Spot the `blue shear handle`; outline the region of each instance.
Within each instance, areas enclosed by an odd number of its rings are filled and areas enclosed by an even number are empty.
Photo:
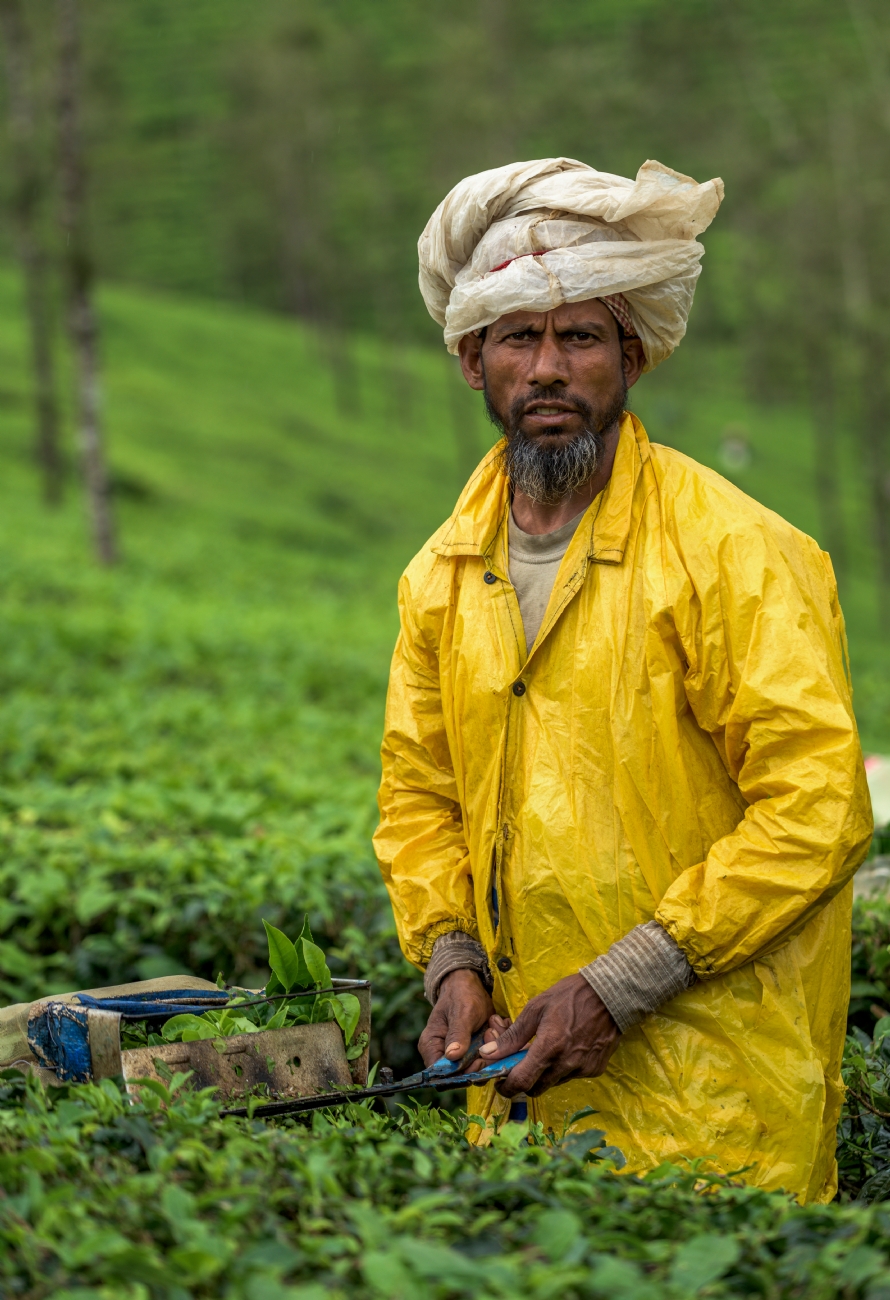
[[[507,1073],[525,1059],[528,1054],[528,1048],[494,1062],[475,1073],[474,1077],[487,1076],[499,1076],[503,1073]]]
[[[461,1067],[461,1061],[457,1060],[453,1061],[446,1057],[441,1057],[423,1072],[429,1077],[447,1077],[459,1071]]]
[[[473,1036],[467,1050],[462,1057],[456,1060],[452,1060],[444,1056],[422,1072],[426,1078],[431,1079],[443,1077],[449,1077],[461,1071],[477,1057],[480,1048],[484,1041],[484,1029]]]
[[[447,1060],[448,1070],[438,1071],[438,1062],[426,1071],[424,1081],[436,1086],[440,1084],[444,1088],[446,1079],[453,1080],[449,1087],[461,1087],[465,1078],[468,1085],[478,1086],[493,1078],[501,1078],[528,1056],[528,1048],[507,1057],[489,1064],[481,1070],[464,1075],[458,1075],[454,1067],[456,1063]]]

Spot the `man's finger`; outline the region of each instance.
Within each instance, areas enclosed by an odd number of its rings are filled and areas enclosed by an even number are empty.
[[[511,1025],[501,1033],[496,1042],[483,1044],[479,1054],[486,1064],[500,1060],[524,1048],[534,1036],[537,1031],[543,1010],[537,999],[533,999]]]
[[[553,1087],[577,1078],[582,1077],[578,1071],[574,1071],[564,1074],[551,1063],[548,1068],[544,1069],[534,1084],[525,1089],[529,1096],[538,1097]]]
[[[459,1005],[450,1010],[448,1018],[448,1028],[445,1037],[447,1045],[443,1054],[452,1060],[459,1060],[469,1048],[471,1040],[477,1028],[473,1008]]]
[[[418,1042],[418,1048],[426,1066],[431,1065],[444,1054],[446,1038],[448,1034],[448,1025],[442,1016],[436,1016],[434,1011]]]
[[[550,1052],[537,1039],[530,1045],[527,1057],[512,1069],[505,1078],[496,1082],[495,1086],[498,1093],[507,1098],[512,1098],[519,1094],[531,1092],[541,1076],[548,1072],[551,1062]]]

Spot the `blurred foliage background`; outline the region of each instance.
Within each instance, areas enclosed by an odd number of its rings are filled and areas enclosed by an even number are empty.
[[[54,510],[42,506],[34,453],[32,378],[14,218],[18,190],[10,142],[0,144],[0,989],[5,1000],[178,970],[260,976],[263,917],[296,930],[307,907],[344,973],[374,975],[384,1059],[405,1069],[423,1012],[415,976],[400,960],[370,849],[379,734],[399,570],[444,517],[493,434],[426,314],[416,287],[416,240],[434,206],[463,175],[522,157],[565,155],[629,176],[649,156],[702,180],[721,174],[727,200],[704,240],[708,250],[687,337],[678,353],[631,394],[651,436],[705,462],[818,538],[834,558],[848,623],[858,716],[867,750],[890,750],[890,18],[877,0],[452,0],[451,4],[342,0],[91,0],[80,7],[88,246],[99,276],[100,361],[112,498],[122,534],[122,563],[103,571],[89,558],[76,479],[72,362],[63,346],[57,154],[58,0],[23,5],[34,73],[36,223],[48,257],[65,449],[65,498]]]
[[[700,179],[723,175],[728,199],[706,239],[708,251],[686,348],[730,350],[741,390],[759,413],[794,407],[809,426],[803,469],[813,507],[798,518],[830,550],[843,583],[869,576],[872,630],[887,627],[890,551],[890,22],[877,0],[555,0],[544,7],[529,0],[456,0],[445,9],[426,3],[293,0],[142,0],[130,5],[94,0],[83,6],[84,111],[92,244],[100,275],[111,280],[238,302],[297,316],[331,334],[358,331],[435,347],[439,335],[417,295],[414,243],[433,207],[461,176],[517,158],[565,154],[628,176],[649,156]],[[26,7],[42,74],[40,97],[53,101],[54,0],[34,0]],[[655,438],[682,440],[676,429],[655,428]]]

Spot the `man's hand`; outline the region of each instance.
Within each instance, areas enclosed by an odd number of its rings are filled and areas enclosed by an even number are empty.
[[[530,1044],[528,1056],[495,1086],[501,1095],[510,1098],[522,1093],[535,1097],[554,1086],[574,1078],[595,1077],[603,1073],[620,1037],[620,1032],[602,1001],[582,975],[576,974],[563,979],[530,1001],[513,1024],[498,1035],[497,1042],[487,1042],[480,1049],[481,1060],[487,1065],[518,1051]]]
[[[427,1067],[443,1056],[455,1061],[464,1055],[469,1046],[473,1034],[487,1024],[494,1013],[493,1002],[476,972],[468,969],[452,971],[441,981],[437,1000],[417,1046]]]

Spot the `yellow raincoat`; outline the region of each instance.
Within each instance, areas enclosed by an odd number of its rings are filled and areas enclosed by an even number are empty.
[[[393,660],[386,716],[377,851],[407,959],[424,968],[438,935],[458,928],[480,939],[490,958],[496,1009],[515,1018],[528,999],[600,955],[637,924],[656,918],[681,946],[702,981],[624,1034],[604,1076],[560,1085],[529,1104],[532,1117],[560,1130],[564,1116],[587,1106],[635,1172],[679,1157],[711,1156],[724,1172],[754,1166],[745,1177],[760,1186],[791,1189],[802,1199],[830,1199],[836,1189],[835,1129],[842,1098],[840,1067],[849,989],[851,878],[866,852],[873,823],[845,666],[843,622],[829,559],[815,542],[714,474],[674,450],[650,444],[639,420],[624,416],[611,481],[589,508],[564,556],[537,640],[529,653],[508,571],[508,486],[491,453],[471,478],[452,516],[409,565],[400,587],[401,631]],[[507,1106],[491,1087],[470,1097],[469,1110],[483,1115]],[[491,904],[493,884],[500,904],[497,929]]]

